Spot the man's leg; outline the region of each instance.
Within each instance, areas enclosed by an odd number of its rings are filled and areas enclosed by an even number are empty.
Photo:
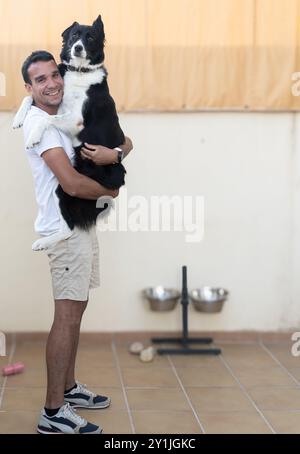
[[[76,335],[74,339],[72,352],[66,377],[65,390],[71,389],[75,384],[75,364],[78,346],[80,333],[80,323],[79,325],[76,334]],[[82,316],[84,311],[85,311],[88,301],[85,301],[80,303],[81,309],[82,309],[80,321],[81,323]]]
[[[52,409],[60,407],[64,404],[64,392],[66,388],[67,375],[70,367],[72,368],[75,361],[78,340],[82,315],[88,301],[59,300],[55,300],[55,313],[52,327],[48,337],[46,350],[47,372],[47,377],[48,381],[47,385],[46,408]]]

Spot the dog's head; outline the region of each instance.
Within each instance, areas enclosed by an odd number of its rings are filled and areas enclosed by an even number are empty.
[[[62,33],[63,43],[62,51],[60,55],[61,61],[77,68],[84,67],[89,67],[92,65],[98,65],[104,62],[104,44],[105,40],[104,27],[100,14],[91,26],[81,25],[79,23],[75,22]]]

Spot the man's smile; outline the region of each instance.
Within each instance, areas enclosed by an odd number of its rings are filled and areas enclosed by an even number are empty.
[[[58,90],[50,92],[46,92],[45,95],[47,96],[56,97],[60,95],[61,95],[61,89],[58,89]]]

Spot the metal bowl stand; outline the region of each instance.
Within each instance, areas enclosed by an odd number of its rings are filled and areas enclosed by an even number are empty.
[[[183,265],[182,270],[182,294],[181,298],[182,312],[182,323],[183,327],[182,332],[182,337],[178,338],[153,338],[150,340],[154,343],[178,343],[182,346],[178,348],[158,348],[157,351],[158,354],[176,354],[191,355],[195,354],[210,355],[218,355],[221,353],[221,349],[211,348],[190,348],[190,344],[209,344],[213,342],[213,339],[209,337],[197,338],[190,338],[188,332],[188,309],[189,301],[187,285],[187,267]]]

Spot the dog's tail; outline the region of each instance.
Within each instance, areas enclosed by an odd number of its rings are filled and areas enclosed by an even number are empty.
[[[14,118],[13,123],[13,129],[17,129],[23,126],[23,124],[28,112],[30,109],[32,105],[33,100],[31,96],[26,96],[23,100],[21,105]]]

